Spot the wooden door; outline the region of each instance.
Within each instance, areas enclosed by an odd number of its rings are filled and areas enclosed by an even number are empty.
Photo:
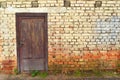
[[[48,60],[47,53],[48,49],[47,51],[47,42],[48,44],[47,37],[47,14],[41,13],[42,14],[34,13],[16,13],[16,23],[17,39],[17,47],[18,63],[18,67],[21,72],[28,72],[32,70],[47,70],[47,64]]]

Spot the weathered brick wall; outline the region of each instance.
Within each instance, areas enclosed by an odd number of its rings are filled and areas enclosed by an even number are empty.
[[[65,70],[69,70],[67,69],[74,70],[75,68],[84,69],[91,69],[95,67],[99,67],[104,69],[112,69],[116,67],[116,63],[120,58],[120,6],[120,0],[113,0],[115,1],[108,0],[102,1],[102,5],[103,6],[94,8],[95,2],[95,0],[70,0],[70,7],[64,7],[64,0],[38,0],[38,7],[32,7],[30,2],[34,0],[0,0],[1,1],[6,1],[7,7],[9,7],[10,6],[14,8],[0,8],[0,69],[5,72],[11,72],[16,66],[17,59],[16,44],[16,28],[15,13],[22,12],[27,12],[44,13],[48,13],[48,53],[48,58],[49,70],[54,70],[54,67],[60,66]]]

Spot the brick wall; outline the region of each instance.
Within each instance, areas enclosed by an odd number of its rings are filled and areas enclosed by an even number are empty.
[[[16,45],[16,28],[15,13],[20,12],[27,12],[44,13],[48,13],[48,53],[48,58],[49,70],[54,70],[54,67],[58,66],[62,66],[65,70],[71,69],[69,70],[74,70],[75,68],[80,69],[91,69],[98,66],[103,69],[115,69],[116,65],[116,64],[120,59],[120,6],[120,0],[113,0],[115,1],[108,0],[102,1],[102,3],[101,7],[97,6],[95,6],[95,1],[97,0],[67,0],[70,1],[70,5],[67,7],[65,7],[64,2],[64,0],[38,0],[38,7],[35,7],[31,6],[31,2],[35,0],[0,0],[2,3],[6,4],[6,8],[0,8],[0,70],[4,72],[9,73],[16,67],[17,58]],[[11,7],[13,8],[7,8],[8,7],[12,6]]]

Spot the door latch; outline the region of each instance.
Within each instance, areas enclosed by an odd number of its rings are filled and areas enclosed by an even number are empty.
[[[24,42],[22,41],[20,41],[19,44],[20,47],[24,45]]]

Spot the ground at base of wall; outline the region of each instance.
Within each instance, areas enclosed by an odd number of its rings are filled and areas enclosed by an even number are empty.
[[[43,78],[44,77],[37,76],[33,77],[29,74],[21,74],[17,75],[11,74],[13,75],[8,74],[10,75],[6,74],[0,74],[0,80],[120,80],[120,74],[116,74],[115,72],[110,72],[112,71],[108,72],[102,73],[102,75],[99,73],[94,73],[94,76],[87,75],[90,73],[82,73],[76,72],[72,75],[58,74],[55,75],[51,74],[53,75],[50,74]]]

